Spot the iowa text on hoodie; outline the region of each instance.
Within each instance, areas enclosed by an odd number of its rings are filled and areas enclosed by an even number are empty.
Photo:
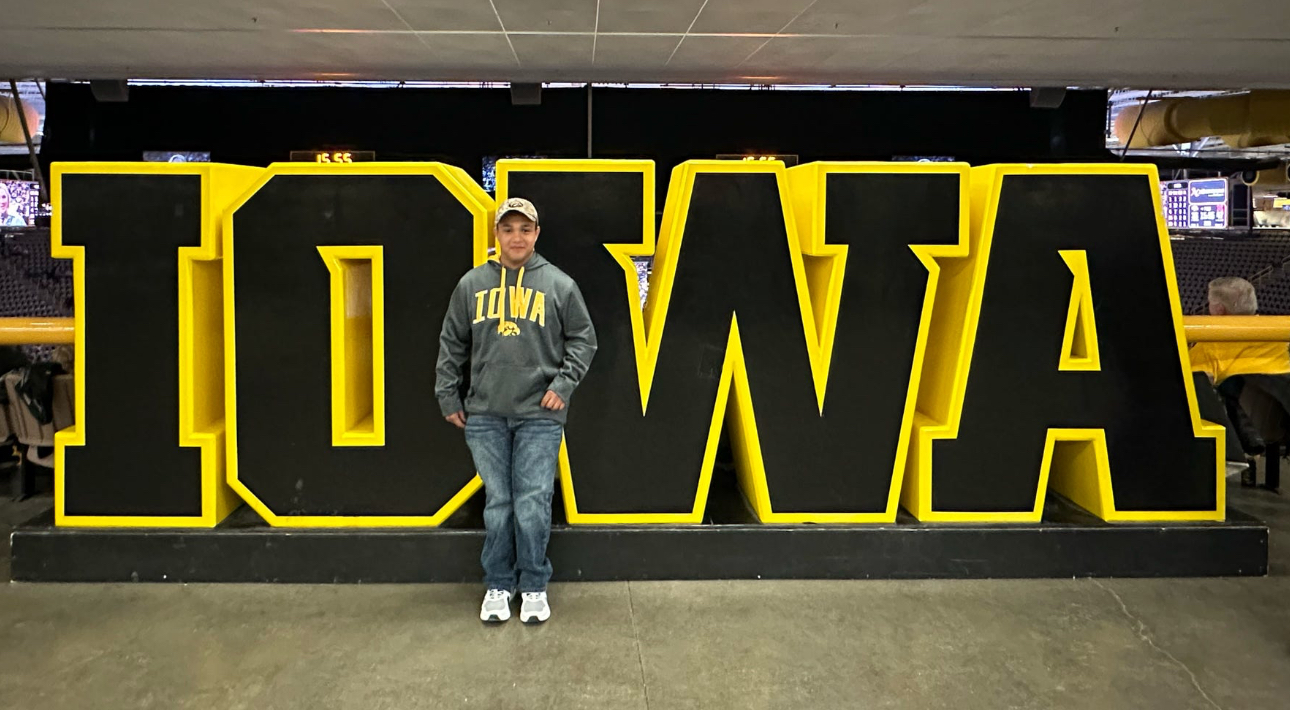
[[[506,417],[550,419],[564,423],[568,410],[552,411],[540,407],[545,391],[552,390],[569,405],[574,390],[588,370],[597,347],[595,331],[582,296],[573,279],[536,253],[520,270],[508,270],[494,259],[471,270],[457,283],[442,326],[435,393],[444,416],[460,411]],[[462,376],[469,361],[469,380]]]

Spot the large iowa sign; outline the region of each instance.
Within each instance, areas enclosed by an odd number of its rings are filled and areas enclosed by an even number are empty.
[[[1055,490],[1107,520],[1220,520],[1224,515],[1222,428],[1201,421],[1186,364],[1177,293],[1153,167],[1115,165],[990,166],[818,162],[786,170],[780,163],[693,161],[674,169],[656,239],[654,168],[650,161],[512,161],[499,163],[498,198],[522,194],[538,203],[544,220],[540,250],[581,284],[602,343],[594,365],[573,400],[561,465],[564,500],[571,523],[701,522],[718,440],[728,432],[743,489],[761,520],[769,522],[893,522],[899,504],[924,521],[1039,521],[1047,491]],[[275,526],[437,525],[480,488],[459,433],[438,416],[432,384],[439,325],[457,278],[487,256],[494,202],[460,169],[439,164],[276,165],[269,167],[87,163],[54,166],[54,255],[75,260],[77,425],[56,438],[56,512],[59,525],[214,525],[243,499]],[[641,310],[633,256],[655,257],[647,306]]]

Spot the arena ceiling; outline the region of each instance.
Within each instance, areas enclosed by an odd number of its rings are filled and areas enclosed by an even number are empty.
[[[83,79],[157,78],[762,83],[859,83],[1190,88],[1290,87],[1290,1],[1277,0],[727,0],[204,0],[195,3],[170,0],[64,0],[40,2],[0,0],[0,76]]]

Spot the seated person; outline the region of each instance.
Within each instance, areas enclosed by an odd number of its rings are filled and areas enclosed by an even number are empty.
[[[1250,374],[1290,374],[1290,346],[1283,342],[1200,342],[1192,346],[1189,353],[1192,371],[1205,372],[1216,386],[1232,376]],[[1256,315],[1257,303],[1254,287],[1249,281],[1238,277],[1221,277],[1210,282],[1208,288],[1210,314],[1215,316],[1230,315]]]
[[[1199,342],[1192,346],[1189,353],[1193,372],[1205,372],[1218,391],[1231,424],[1231,432],[1236,434],[1247,457],[1263,453],[1264,442],[1255,423],[1242,405],[1242,396],[1248,380],[1259,380],[1251,383],[1257,389],[1266,389],[1270,386],[1276,395],[1286,394],[1284,381],[1263,381],[1270,375],[1282,380],[1290,371],[1290,346],[1283,342]],[[1254,287],[1248,280],[1236,277],[1221,277],[1209,283],[1209,310],[1211,315],[1256,315],[1257,303]],[[1242,474],[1242,485],[1255,486],[1255,472],[1252,459]],[[1269,487],[1275,488],[1277,484],[1269,475]],[[1267,400],[1271,403],[1280,400],[1280,396]],[[1272,415],[1261,411],[1263,420]]]

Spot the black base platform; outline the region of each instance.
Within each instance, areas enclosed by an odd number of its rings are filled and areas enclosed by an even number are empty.
[[[904,514],[894,526],[786,526],[753,524],[741,499],[714,488],[708,524],[688,526],[554,526],[550,547],[556,580],[773,579],[1154,577],[1259,576],[1267,574],[1268,530],[1264,524],[1230,507],[1226,523],[1108,524],[1054,495],[1041,523],[1022,525],[923,524]],[[19,582],[242,582],[327,583],[474,582],[480,580],[479,553],[484,539],[479,496],[441,528],[308,530],[271,529],[245,506],[214,530],[54,528],[50,512],[18,528],[12,535],[12,578]]]

